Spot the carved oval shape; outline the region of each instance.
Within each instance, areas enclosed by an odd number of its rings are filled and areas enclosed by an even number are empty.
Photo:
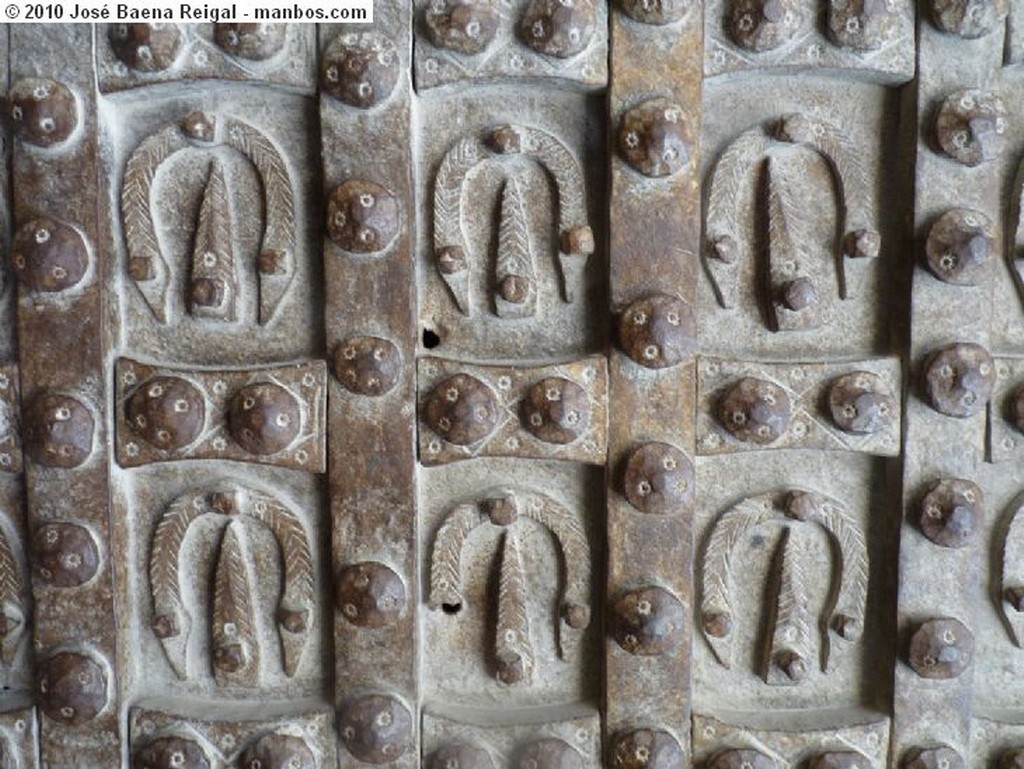
[[[776,764],[774,760],[760,751],[749,749],[730,749],[717,754],[707,765],[707,769],[776,769]]]
[[[163,737],[149,741],[136,750],[132,758],[132,769],[210,769],[210,762],[202,747],[195,741],[179,737]]]
[[[997,766],[998,769],[1024,769],[1024,748],[1016,748],[1005,751],[1000,757]]]
[[[690,164],[695,135],[685,116],[685,112],[679,105],[664,98],[658,98],[643,103],[628,110],[622,115],[618,131],[618,145],[621,155],[633,169],[648,177],[665,177],[676,173]]]
[[[348,622],[359,627],[378,628],[391,624],[399,617],[406,604],[406,594],[404,585],[399,575],[386,565],[378,562],[361,562],[344,567],[338,575],[335,593],[335,605]]]
[[[626,497],[632,506],[641,512],[662,515],[682,512],[693,503],[695,491],[695,472],[692,462],[683,452],[667,443],[653,442],[638,447],[631,453],[626,465],[624,484]]]
[[[315,758],[307,743],[302,738],[287,734],[271,733],[263,736],[244,750],[239,760],[240,769],[316,769],[317,765]]]
[[[817,755],[811,759],[808,769],[871,769],[871,762],[863,755],[854,751],[831,751]]]
[[[89,252],[83,236],[72,225],[47,217],[39,217],[20,227],[12,244],[12,265],[20,283],[26,290],[42,293],[53,293],[66,290],[78,284],[85,276],[89,263]]]
[[[517,769],[584,769],[585,764],[581,755],[565,741],[555,738],[548,738],[538,740],[526,746],[520,754],[516,763]]]
[[[833,422],[839,429],[852,434],[863,435],[872,434],[891,426],[898,414],[898,406],[895,400],[887,391],[881,379],[871,372],[858,371],[837,378],[830,384],[828,397],[829,411]]]
[[[941,215],[930,227],[925,248],[927,266],[931,273],[944,282],[954,285],[976,286],[984,279],[988,271],[987,266],[996,247],[994,228],[991,219],[981,212],[963,208],[954,208]]]
[[[904,769],[965,769],[965,762],[953,748],[943,745],[921,749],[913,753],[911,757],[904,763]]]
[[[693,5],[692,0],[620,0],[621,9],[628,16],[636,21],[647,24],[664,25],[680,20]]]
[[[548,377],[534,384],[527,392],[521,406],[522,423],[526,430],[542,441],[554,444],[569,444],[580,438],[588,430],[590,414],[590,403],[586,391],[576,383],[562,377]]]
[[[26,78],[17,82],[8,93],[9,114],[15,134],[25,142],[42,147],[51,147],[68,139],[77,127],[79,119],[75,97],[67,86],[51,79],[39,78]]]
[[[695,349],[696,325],[692,309],[678,298],[666,295],[657,294],[639,300],[630,305],[623,314],[619,328],[620,342],[624,351],[635,362],[647,368],[657,369],[672,367],[692,357]]]
[[[425,17],[426,29],[431,42],[434,46],[467,55],[474,55],[482,52],[490,45],[496,34],[500,19],[498,12],[491,3],[477,0],[446,0],[442,3],[433,5],[427,11]]]
[[[83,526],[65,522],[52,522],[40,526],[35,530],[32,541],[33,568],[38,578],[54,587],[77,587],[90,581],[98,571],[100,557],[96,542],[91,532]]]
[[[518,27],[519,35],[524,43],[539,53],[557,58],[569,58],[582,52],[589,44],[596,28],[596,12],[592,0],[531,0],[519,21]]]
[[[321,68],[320,84],[323,91],[333,97],[351,106],[366,109],[385,101],[397,85],[399,74],[399,53],[391,40],[377,33],[369,33],[345,34],[335,39],[325,51]]]
[[[478,379],[466,374],[457,374],[444,380],[434,387],[425,403],[424,418],[428,425],[448,442],[458,445],[470,445],[479,441],[491,434],[497,425],[499,409],[497,397],[491,388]]]
[[[131,69],[142,72],[156,72],[165,70],[173,65],[182,48],[182,38],[180,30],[176,24],[164,24],[135,23],[131,24],[111,24],[108,31],[108,39],[112,50],[117,58]]]
[[[965,39],[975,39],[987,35],[1003,22],[1008,10],[1008,0],[931,0],[932,17],[937,27],[944,32],[957,35]]]
[[[680,641],[685,620],[685,612],[681,602],[667,590],[656,586],[649,586],[623,594],[611,607],[611,626],[612,634],[618,644],[629,653],[644,656],[655,656],[671,651]]]
[[[397,199],[388,189],[374,182],[356,179],[350,179],[333,189],[328,201],[327,224],[328,235],[335,244],[349,252],[365,254],[379,252],[389,245],[399,231],[400,219]]]
[[[803,22],[802,6],[795,0],[733,0],[726,19],[726,29],[733,42],[742,48],[757,53],[773,50],[789,42]]]
[[[179,377],[163,376],[148,380],[138,387],[129,398],[126,405],[126,417],[133,430],[154,447],[169,451],[178,450],[194,442],[202,433],[205,422],[205,401],[199,390],[191,383]]]
[[[276,454],[291,445],[299,434],[301,423],[299,404],[293,395],[280,385],[267,382],[249,385],[241,389],[231,399],[228,411],[228,423],[230,432],[238,444],[249,453],[264,456]]]
[[[747,376],[731,386],[719,400],[716,415],[718,420],[728,432],[741,441],[765,445],[772,443],[779,439],[787,429],[792,413],[792,407],[789,397],[783,388],[771,382]]]
[[[287,36],[288,26],[280,23],[215,23],[213,39],[216,45],[231,56],[253,61],[263,61],[271,58],[283,49]]]
[[[444,745],[432,754],[427,764],[427,769],[451,769],[455,766],[459,769],[495,769],[493,760],[486,750],[463,742],[452,742]]]
[[[893,37],[897,24],[897,17],[889,8],[887,3],[874,0],[832,0],[828,7],[828,32],[830,39],[840,47],[863,53],[877,50]]]
[[[78,726],[92,720],[106,705],[108,697],[107,690],[108,685],[107,676],[103,666],[86,654],[74,652],[60,652],[47,659],[39,667],[39,706],[49,718],[69,726]]]
[[[925,385],[928,398],[933,408],[944,415],[960,418],[970,417],[983,411],[991,397],[995,383],[996,373],[994,361],[988,351],[979,345],[971,343],[959,343],[940,349],[931,356],[925,369]]]
[[[936,137],[941,150],[949,157],[961,164],[971,168],[996,159],[1002,151],[1007,130],[1007,111],[1001,98],[995,94],[977,89],[969,89],[953,93],[944,100],[938,112],[936,123]]]
[[[611,758],[612,769],[682,769],[687,764],[678,741],[668,732],[658,729],[636,729],[617,735],[614,739],[611,750]]]
[[[922,531],[929,540],[943,547],[958,548],[968,546],[980,524],[982,516],[983,493],[979,487],[970,481],[959,479],[943,479],[934,483],[922,500],[920,512],[920,523]]]
[[[947,679],[956,678],[964,672],[972,661],[974,646],[973,634],[963,623],[954,618],[940,618],[923,622],[912,635],[909,650],[908,663],[920,677],[932,679]]]
[[[374,336],[355,336],[344,340],[335,351],[333,369],[336,377],[347,390],[356,394],[368,396],[381,396],[392,390],[399,380],[402,370],[401,354],[395,344],[388,340]]]
[[[58,393],[45,393],[36,397],[24,415],[24,447],[26,452],[35,463],[43,466],[68,469],[82,465],[92,452],[94,428],[94,419],[89,409],[73,397]]]
[[[344,704],[340,711],[340,729],[342,740],[350,753],[359,760],[374,764],[389,763],[405,753],[409,747],[412,736],[412,718],[408,709],[393,696],[372,694],[355,698]]]

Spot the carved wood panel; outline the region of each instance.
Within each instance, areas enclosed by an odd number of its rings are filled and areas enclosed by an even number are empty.
[[[6,90],[0,216],[5,252],[0,278],[0,766],[21,769],[351,769],[367,765],[445,769],[1007,769],[1024,764],[1024,142],[1024,6],[1016,0],[415,0],[378,3],[372,25],[197,24],[9,25],[0,35]]]

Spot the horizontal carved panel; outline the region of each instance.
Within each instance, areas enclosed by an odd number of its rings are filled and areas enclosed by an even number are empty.
[[[437,465],[478,456],[526,457],[559,459],[598,464],[605,462],[607,442],[607,360],[603,357],[592,357],[569,363],[541,366],[478,365],[425,356],[418,361],[420,430],[419,435],[420,461],[427,465]]]
[[[326,362],[317,361],[274,367],[243,370],[195,370],[155,366],[122,357],[115,366],[116,442],[118,463],[124,467],[135,467],[151,463],[187,459],[225,459],[275,465],[314,472],[325,471]]]

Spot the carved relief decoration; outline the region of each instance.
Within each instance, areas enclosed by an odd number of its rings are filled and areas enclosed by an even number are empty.
[[[166,127],[143,141],[128,158],[121,191],[121,211],[128,257],[127,271],[159,323],[170,323],[168,294],[175,274],[186,271],[191,277],[186,290],[188,310],[194,315],[225,321],[235,320],[234,298],[238,291],[237,276],[241,268],[234,250],[231,228],[253,225],[251,220],[233,221],[229,190],[213,150],[222,146],[239,153],[255,169],[261,186],[263,227],[259,254],[255,268],[258,285],[257,321],[261,326],[271,322],[293,279],[296,242],[293,191],[294,186],[289,169],[272,140],[253,126],[235,118],[192,112],[177,125]],[[172,156],[187,149],[213,156],[197,222],[191,266],[168,264],[154,220],[154,188],[161,183],[161,170]]]
[[[205,574],[202,563],[188,563],[182,553],[190,530],[199,520],[208,520],[223,530],[212,568],[213,578],[210,601],[211,670],[218,685],[253,687],[260,685],[259,655],[275,656],[260,633],[258,623],[276,625],[281,650],[280,663],[286,676],[294,677],[314,624],[315,587],[310,543],[302,522],[284,503],[263,492],[227,483],[216,488],[191,491],[173,502],[159,520],[153,538],[149,559],[150,588],[153,608],[151,626],[178,678],[188,678],[193,618],[183,597],[183,581],[190,570]],[[278,547],[282,586],[273,618],[256,618],[256,610],[267,587],[264,575],[253,574],[251,567],[259,547],[256,528],[269,532]],[[258,562],[267,563],[267,554],[262,554]],[[190,579],[201,583],[201,575]]]
[[[587,220],[586,196],[582,168],[570,149],[553,135],[534,127],[506,125],[493,128],[485,142],[474,136],[462,138],[447,152],[434,179],[434,253],[439,271],[462,314],[471,315],[478,300],[470,295],[470,270],[477,269],[494,270],[490,303],[498,317],[517,318],[537,315],[537,273],[546,260],[533,248],[530,231],[544,220],[524,203],[525,163],[536,163],[550,179],[557,197],[558,219],[558,271],[564,302],[572,303],[583,265],[595,248],[593,232]],[[486,208],[477,204],[467,205],[467,188],[476,174],[494,173],[503,177],[495,265],[482,265],[483,255],[473,253],[464,231],[468,217],[487,215]]]
[[[540,632],[527,614],[520,532],[523,527],[538,524],[548,530],[560,549],[565,569],[561,591],[559,618],[554,629],[557,637],[559,655],[564,661],[572,658],[579,644],[582,632],[590,623],[591,612],[590,581],[592,577],[591,551],[585,532],[573,513],[546,495],[528,491],[503,490],[477,501],[459,504],[449,512],[435,535],[430,561],[428,607],[454,614],[462,609],[462,553],[465,543],[480,525],[504,527],[498,575],[495,647],[491,656],[499,680],[507,684],[529,683],[534,666],[531,632]]]
[[[734,645],[736,624],[742,620],[733,609],[733,552],[740,540],[760,527],[785,527],[774,564],[774,601],[769,618],[768,644],[763,665],[763,677],[769,685],[795,685],[806,679],[818,665],[824,673],[833,669],[863,631],[868,581],[868,563],[864,535],[841,502],[815,492],[796,490],[750,497],[729,509],[716,520],[708,538],[701,565],[701,620],[703,633],[721,666],[731,668],[737,652]],[[802,561],[802,527],[815,524],[825,530],[838,557],[831,578],[832,590],[820,622],[811,617],[806,594],[808,584]]]

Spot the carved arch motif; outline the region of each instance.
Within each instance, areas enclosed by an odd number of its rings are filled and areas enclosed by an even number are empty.
[[[434,249],[438,267],[460,311],[467,316],[472,314],[469,281],[470,271],[480,257],[473,254],[463,231],[467,180],[485,166],[505,165],[501,159],[515,156],[526,157],[540,166],[551,179],[557,196],[559,241],[559,268],[564,302],[574,302],[574,288],[586,258],[595,248],[593,233],[587,221],[584,179],[580,164],[566,145],[546,131],[532,127],[505,125],[492,130],[487,143],[475,137],[466,137],[458,141],[445,156],[435,178],[434,193]],[[499,316],[524,317],[535,313],[536,291],[535,264],[521,205],[516,203],[518,185],[514,168],[506,171],[498,249],[496,304]],[[508,276],[517,278],[517,291],[501,287]],[[519,258],[504,258],[513,251]]]
[[[150,588],[153,606],[152,628],[160,640],[167,658],[178,677],[185,680],[192,619],[182,600],[181,551],[190,528],[202,518],[210,517],[224,529],[215,563],[211,618],[215,677],[219,682],[257,685],[258,665],[253,665],[260,646],[253,622],[254,586],[244,555],[245,528],[252,523],[267,529],[278,545],[283,572],[283,587],[275,615],[282,651],[282,664],[285,674],[292,678],[298,667],[310,634],[315,599],[313,565],[309,541],[300,519],[276,498],[252,489],[225,485],[223,490],[194,489],[173,502],[163,514],[156,527],[149,559]],[[233,665],[247,675],[231,675]],[[221,648],[226,659],[215,658]]]
[[[732,592],[735,549],[742,539],[766,524],[784,524],[789,531],[782,543],[784,548],[779,559],[779,592],[774,624],[789,620],[799,611],[800,597],[805,588],[799,547],[790,547],[793,531],[800,526],[815,524],[827,533],[832,544],[837,565],[831,576],[831,585],[822,620],[821,666],[825,673],[837,667],[839,655],[849,643],[858,639],[863,630],[868,584],[868,562],[864,536],[842,503],[819,493],[796,490],[784,494],[768,493],[744,500],[724,512],[713,525],[703,558],[701,612],[704,635],[721,665],[729,669],[733,662],[736,618]]]
[[[136,284],[154,315],[162,323],[168,323],[168,298],[172,269],[163,254],[154,224],[152,194],[154,181],[162,165],[178,152],[190,147],[214,148],[223,145],[238,152],[255,168],[262,188],[265,220],[257,266],[259,289],[258,323],[263,326],[271,320],[294,276],[295,227],[293,186],[285,162],[271,140],[256,128],[238,119],[209,117],[200,113],[192,113],[179,125],[169,126],[145,139],[129,157],[122,186],[121,205],[125,239],[129,257],[129,275]],[[207,189],[200,217],[200,225],[211,219],[227,217],[226,203]],[[220,212],[221,217],[206,214],[207,206]],[[215,168],[210,174],[215,186],[217,177]]]

